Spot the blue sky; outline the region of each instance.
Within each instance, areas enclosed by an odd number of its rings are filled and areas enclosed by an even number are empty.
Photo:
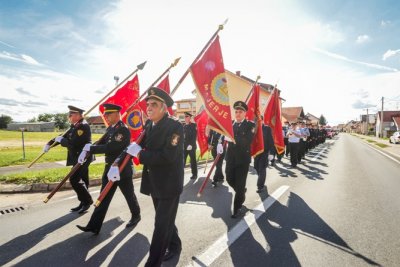
[[[382,96],[386,98],[385,109],[396,109],[400,102],[400,13],[400,1],[323,1],[317,0],[266,1],[260,0],[249,3],[241,1],[128,1],[0,1],[0,81],[2,92],[0,99],[0,113],[9,115],[19,122],[45,112],[66,112],[66,105],[73,104],[85,108],[89,107],[114,86],[113,76],[118,75],[122,79],[134,69],[137,64],[147,60],[146,68],[138,74],[143,91],[176,57],[182,56],[182,61],[170,72],[171,86],[175,84],[219,24],[229,17],[229,22],[221,33],[220,38],[226,68],[232,71],[239,70],[248,77],[262,76],[262,82],[273,84],[277,82],[286,101],[283,106],[303,106],[305,111],[318,116],[323,113],[331,124],[335,124],[357,118],[368,107],[374,112]],[[190,97],[194,86],[189,76],[175,95],[175,99]]]

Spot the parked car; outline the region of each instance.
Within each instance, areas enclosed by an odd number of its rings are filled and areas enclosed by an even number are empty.
[[[327,128],[326,130],[327,134],[327,138],[331,139],[334,135],[334,131],[330,128]]]
[[[398,130],[396,133],[395,131],[391,137],[390,135],[389,142],[391,143],[395,143],[393,144],[400,143],[400,133]]]

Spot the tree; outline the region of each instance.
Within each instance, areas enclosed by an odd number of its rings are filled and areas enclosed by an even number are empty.
[[[8,127],[6,126],[13,121],[12,117],[11,117],[7,115],[3,115],[3,113],[0,117],[0,129],[4,129]]]
[[[54,116],[54,114],[44,113],[43,114],[39,114],[37,120],[39,122],[51,122]]]
[[[322,114],[319,119],[319,124],[325,126],[327,123],[326,119]]]
[[[55,123],[55,127],[59,128],[60,129],[64,129],[68,127],[68,113],[56,113],[58,114],[54,114],[53,119]]]
[[[37,122],[37,121],[36,117],[34,117],[32,118],[27,120],[28,123],[33,123]]]

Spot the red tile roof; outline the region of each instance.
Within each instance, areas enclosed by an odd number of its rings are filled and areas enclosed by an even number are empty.
[[[304,114],[303,107],[283,107],[282,110],[282,116],[286,118],[289,122],[296,122],[300,119],[304,118]]]
[[[400,111],[383,111],[383,121],[386,122],[392,122],[392,117],[395,117],[400,116]],[[381,117],[381,112],[378,112],[379,120]]]

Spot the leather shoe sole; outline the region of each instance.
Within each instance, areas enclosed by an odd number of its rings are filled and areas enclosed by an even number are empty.
[[[81,202],[78,206],[70,209],[73,213],[74,212],[78,211],[82,208],[83,204]]]
[[[138,217],[133,218],[126,224],[126,228],[132,227],[137,225],[141,219],[141,218],[140,214]]]
[[[179,254],[180,250],[181,252],[181,249],[173,250],[168,250],[167,248],[166,252],[163,257],[163,261],[167,261],[172,258],[176,255]]]

